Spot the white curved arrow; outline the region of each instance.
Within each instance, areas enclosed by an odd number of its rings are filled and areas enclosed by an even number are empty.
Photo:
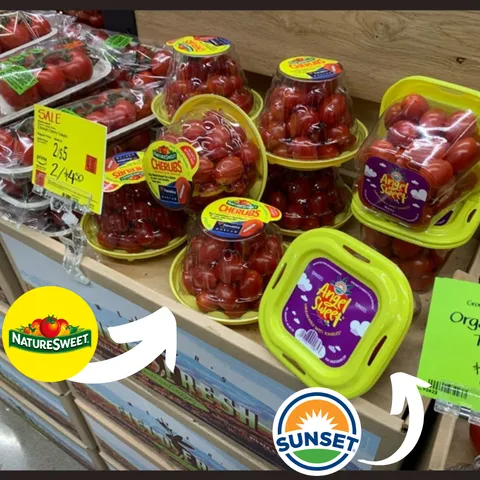
[[[80,372],[68,380],[74,382],[91,384],[110,383],[124,379],[137,373],[155,360],[165,351],[165,362],[169,370],[173,372],[176,364],[177,346],[177,327],[176,320],[172,312],[166,306],[143,318],[130,323],[108,328],[111,339],[118,344],[140,342],[135,347],[120,355],[110,359],[97,362],[91,362]]]
[[[377,461],[358,460],[359,462],[370,465],[379,466],[384,466],[394,464],[404,459],[415,447],[420,437],[423,428],[424,420],[424,414],[422,398],[417,386],[425,388],[431,387],[429,383],[406,373],[399,372],[391,375],[392,391],[392,400],[391,415],[398,415],[402,413],[404,409],[405,399],[409,408],[409,425],[407,433],[403,442],[399,449],[389,457],[383,460]]]

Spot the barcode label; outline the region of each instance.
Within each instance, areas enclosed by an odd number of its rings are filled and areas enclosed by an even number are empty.
[[[296,338],[301,342],[309,349],[314,353],[321,358],[325,355],[325,348],[322,341],[315,330],[310,330],[306,331],[302,329],[296,331]]]
[[[436,395],[440,392],[457,397],[463,399],[467,399],[469,394],[469,389],[465,388],[455,385],[453,385],[436,380],[432,379],[427,380],[431,385],[426,391]]]

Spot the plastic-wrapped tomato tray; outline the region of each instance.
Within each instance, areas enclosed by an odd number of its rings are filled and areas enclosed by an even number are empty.
[[[336,61],[307,56],[290,58],[281,62],[266,97],[265,106],[259,118],[259,127],[266,149],[269,163],[277,164],[296,169],[309,170],[342,164],[353,157],[366,136],[367,132],[363,124],[355,119],[351,100],[343,80],[343,67]]]
[[[0,59],[10,55],[21,49],[32,46],[39,42],[52,37],[57,34],[57,28],[52,27],[51,23],[55,24],[55,16],[49,15],[49,20],[43,14],[21,11],[0,14]]]
[[[77,21],[87,25],[89,25],[95,28],[102,28],[104,25],[104,19],[103,14],[101,10],[65,10],[66,14],[74,16],[77,20]]]
[[[387,98],[394,97],[394,92],[402,93],[399,99],[388,105],[375,128],[358,153],[356,164],[361,174],[357,186],[360,198],[367,208],[408,227],[425,229],[445,214],[454,203],[463,199],[474,190],[478,182],[478,176],[472,169],[480,159],[480,139],[477,126],[478,117],[472,109],[480,110],[480,95],[476,92],[452,85],[421,77],[410,77],[399,82],[387,91]],[[413,82],[410,91],[407,82]],[[424,94],[414,93],[420,90]]]
[[[106,60],[93,58],[82,43],[73,47],[58,40],[52,40],[38,47],[30,47],[4,59],[0,64],[0,125],[4,125],[12,122],[33,112],[33,107],[35,103],[51,106],[63,100],[67,100],[70,95],[92,86],[108,76],[113,68]]]
[[[0,198],[6,203],[16,208],[25,209],[32,211],[42,211],[48,208],[49,204],[49,200],[39,196],[33,192],[33,185],[29,179],[9,180],[0,178]]]
[[[186,239],[185,227],[187,220],[187,214],[168,210],[163,207],[153,198],[145,181],[142,164],[142,157],[140,153],[132,152],[124,152],[107,159],[106,174],[102,212],[100,216],[85,215],[82,220],[82,226],[90,246],[102,254],[115,258],[129,260],[136,260],[149,258],[167,253],[181,245]]]
[[[13,181],[20,179],[30,179],[33,166],[33,123],[30,118],[6,127],[0,127],[0,178],[4,178]]]
[[[222,197],[235,196],[260,199],[266,183],[267,167],[264,148],[257,129],[251,120],[238,106],[220,96],[203,95],[194,97],[182,105],[176,113],[172,124],[161,129],[157,137],[161,143],[158,148],[166,153],[166,157],[162,157],[162,152],[156,153],[155,165],[160,165],[164,174],[170,167],[163,162],[159,163],[158,158],[168,158],[169,151],[176,145],[185,150],[184,144],[190,145],[190,151],[198,163],[198,168],[192,178],[186,178],[185,198],[176,200],[192,210],[199,211],[212,202]],[[158,186],[149,185],[153,192],[159,192]]]
[[[351,200],[351,191],[343,182],[337,171],[333,167],[312,172],[306,172],[293,170],[277,165],[270,165],[267,184],[263,198],[264,202],[277,208],[282,212],[282,218],[279,222],[283,235],[297,236],[306,231],[317,228],[324,227],[339,228],[348,221],[351,216],[350,204]]]
[[[262,294],[282,257],[284,250],[281,233],[276,225],[270,223],[265,225],[261,221],[252,219],[240,223],[237,230],[233,223],[226,227],[217,222],[217,232],[208,230],[198,217],[191,219],[188,229],[188,246],[175,258],[170,271],[170,282],[173,293],[180,302],[206,314],[215,321],[232,326],[258,322],[258,309]],[[225,205],[231,205],[235,209],[253,203],[248,200],[243,201],[236,198],[232,201],[225,198]],[[230,235],[241,228],[239,235]],[[221,236],[227,232],[227,237]]]
[[[168,124],[179,107],[187,100],[195,95],[208,94],[214,94],[227,98],[238,106],[253,119],[257,117],[263,106],[263,102],[261,96],[249,88],[243,71],[233,45],[229,40],[219,37],[194,37],[190,36],[177,39],[172,45],[174,53],[165,88],[165,92],[159,95],[154,101],[152,108],[161,123]]]

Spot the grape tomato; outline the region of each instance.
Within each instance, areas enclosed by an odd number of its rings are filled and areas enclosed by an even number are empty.
[[[265,106],[259,118],[259,129],[268,151],[275,155],[295,160],[310,161],[333,159],[343,153],[352,150],[357,142],[358,134],[352,108],[352,103],[344,84],[343,67],[335,61],[337,71],[327,71],[325,60],[315,57],[296,57],[282,61],[278,68],[266,97]]]
[[[467,181],[463,180],[480,159],[480,151],[477,139],[477,119],[471,110],[459,110],[434,99],[412,92],[389,106],[384,113],[356,156],[356,165],[361,174],[356,185],[361,200],[366,207],[403,225],[412,227],[427,228],[434,219],[440,218],[445,209],[462,199],[477,186],[472,176]]]

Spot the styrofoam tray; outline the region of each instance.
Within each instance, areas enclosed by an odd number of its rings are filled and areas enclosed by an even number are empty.
[[[153,122],[157,119],[153,113],[149,116],[144,118],[124,127],[117,130],[107,135],[107,141],[112,141],[123,135],[147,125],[149,122]]]
[[[50,32],[47,34],[41,37],[35,39],[25,44],[7,51],[0,54],[0,59],[2,59],[10,56],[15,54],[17,52],[30,47],[34,47],[37,44],[41,42],[51,38],[57,34],[58,30],[57,28],[52,28]]]
[[[93,85],[109,75],[112,69],[112,65],[106,60],[101,59],[95,64],[92,77],[87,81],[75,86],[69,88],[58,94],[38,102],[39,105],[51,105],[83,89]],[[14,111],[4,100],[0,95],[0,112],[9,112],[4,116],[0,118],[0,126],[10,123],[32,113],[34,109],[33,105],[19,111]]]

